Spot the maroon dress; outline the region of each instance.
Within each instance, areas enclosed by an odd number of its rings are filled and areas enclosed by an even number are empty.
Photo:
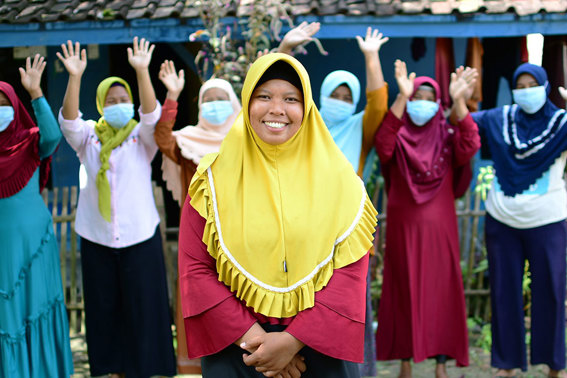
[[[407,116],[401,121],[389,111],[376,137],[376,148],[383,168],[388,198],[386,236],[382,295],[378,313],[378,328],[376,340],[378,360],[406,359],[411,358],[417,363],[437,355],[445,355],[456,360],[458,366],[468,366],[468,342],[465,303],[461,272],[457,221],[454,203],[456,192],[455,182],[460,178],[464,167],[470,168],[469,161],[481,145],[476,125],[469,114],[457,127],[449,125],[440,117],[436,117],[438,124],[434,127],[445,128],[446,136],[444,143],[428,140],[415,140],[407,146],[408,153],[401,153],[399,132],[405,128],[404,133],[422,133],[422,129],[408,123]],[[420,196],[419,175],[431,175],[445,166],[437,181],[421,186],[428,194]],[[431,171],[420,172],[419,165],[430,167]],[[438,149],[437,153],[431,153],[431,149]],[[420,162],[412,166],[411,160]],[[464,184],[471,180],[469,175]]]

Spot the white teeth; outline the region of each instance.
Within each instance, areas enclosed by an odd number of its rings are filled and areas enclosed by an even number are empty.
[[[273,122],[265,122],[266,125],[273,128],[282,128],[286,125],[285,123]]]

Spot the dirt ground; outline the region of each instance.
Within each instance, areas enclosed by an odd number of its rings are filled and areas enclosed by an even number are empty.
[[[448,361],[448,375],[452,378],[490,378],[494,372],[490,367],[490,355],[479,348],[470,347],[470,366],[465,368],[456,368],[454,361]],[[89,373],[86,343],[83,335],[79,335],[71,338],[71,348],[73,353],[75,372],[72,378],[83,378],[90,377]],[[381,362],[377,363],[378,373],[377,378],[396,378],[399,370],[399,361],[392,361],[390,362]],[[432,359],[413,366],[413,373],[414,378],[429,378],[434,377],[435,362]],[[525,373],[518,374],[518,377],[527,378],[537,378],[546,376],[547,368],[543,366],[532,367]],[[176,377],[191,378],[196,378],[201,375],[180,375]]]

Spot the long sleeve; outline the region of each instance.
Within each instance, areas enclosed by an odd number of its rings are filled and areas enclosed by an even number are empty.
[[[79,111],[78,117],[73,120],[68,120],[64,119],[61,109],[58,116],[58,121],[62,132],[68,144],[70,145],[80,158],[84,155],[85,147],[90,134],[93,129],[93,125],[90,124],[82,118],[82,113]]]
[[[219,281],[214,259],[210,256],[202,239],[205,221],[190,204],[190,197],[187,196],[182,212],[179,237],[179,274],[182,308],[185,326],[189,359],[217,353],[239,339],[257,320],[248,310],[223,283]]]
[[[39,154],[42,159],[52,155],[55,151],[61,139],[62,135],[55,117],[46,99],[43,96],[36,99],[32,100],[32,105],[40,132],[39,147]]]
[[[315,294],[315,307],[299,312],[285,330],[308,346],[321,353],[335,358],[359,363],[363,362],[364,346],[365,307],[366,301],[366,279],[369,255],[367,253],[363,258],[343,268],[335,270],[331,279],[326,287]]]
[[[363,133],[362,148],[359,165],[359,174],[361,174],[368,154],[373,145],[376,133],[382,122],[388,110],[388,87],[387,84],[378,89],[366,93],[367,101],[363,117]]]
[[[148,155],[149,160],[152,160],[158,150],[158,147],[154,139],[154,135],[155,127],[157,123],[161,116],[161,106],[159,102],[160,101],[156,101],[156,106],[154,110],[150,113],[146,114],[142,113],[142,107],[140,106],[138,111],[140,116],[140,124],[139,135],[141,143],[145,146],[146,152]]]
[[[180,165],[181,157],[181,153],[175,138],[172,133],[173,127],[175,123],[177,114],[178,102],[168,99],[166,99],[163,107],[161,116],[155,128],[154,137],[160,151],[166,156],[176,163]]]
[[[404,123],[399,119],[390,111],[388,111],[382,123],[382,126],[378,130],[376,134],[374,144],[381,163],[383,164],[388,162],[393,156],[396,144],[396,135]]]
[[[469,113],[464,119],[459,122],[456,134],[454,153],[455,164],[458,166],[468,163],[470,160],[479,149],[481,145],[480,138],[477,125]]]

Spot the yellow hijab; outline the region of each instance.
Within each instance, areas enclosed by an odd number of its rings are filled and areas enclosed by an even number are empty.
[[[126,81],[118,77],[109,77],[101,82],[97,89],[96,100],[97,110],[101,116],[95,126],[95,132],[101,143],[100,157],[101,166],[96,177],[96,185],[98,193],[98,200],[99,212],[107,222],[111,222],[111,198],[110,187],[106,172],[109,168],[109,160],[112,150],[121,144],[127,138],[138,123],[135,119],[130,120],[128,124],[122,128],[118,129],[111,127],[105,120],[103,116],[104,103],[108,92],[110,88],[114,83],[118,83],[124,86],[132,102],[133,98],[130,87]]]
[[[201,161],[189,189],[191,204],[206,220],[203,240],[215,261],[219,278],[243,301],[255,311],[264,315],[278,318],[294,316],[300,311],[314,306],[314,293],[326,286],[334,270],[355,262],[365,255],[372,246],[377,214],[368,197],[362,182],[334,142],[313,101],[308,73],[295,58],[284,54],[268,54],[258,59],[251,67],[246,77],[242,92],[242,110],[217,153],[206,155]],[[304,98],[304,116],[299,131],[288,141],[279,145],[271,145],[262,141],[251,127],[248,111],[251,95],[259,79],[272,64],[280,60],[285,61],[294,68],[302,82]]]

